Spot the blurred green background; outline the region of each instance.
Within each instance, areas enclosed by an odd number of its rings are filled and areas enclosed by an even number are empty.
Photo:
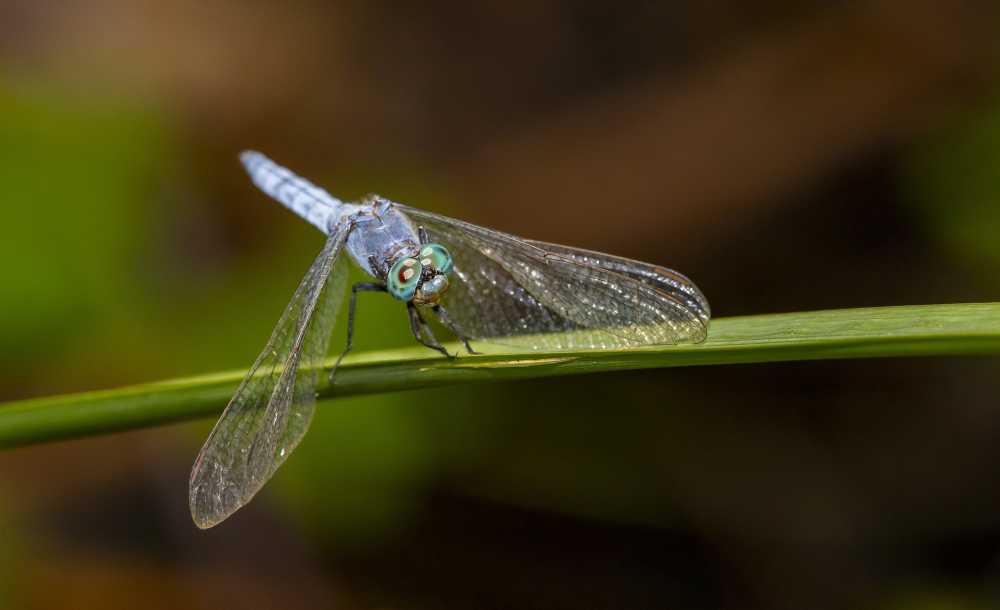
[[[323,240],[321,234],[254,190],[235,157],[242,148],[257,148],[345,199],[375,193],[510,232],[662,263],[695,278],[720,316],[840,307],[1000,300],[1000,9],[993,1],[861,0],[855,2],[439,3],[410,7],[384,2],[0,2],[0,400],[41,396],[249,366]],[[211,421],[0,452],[0,608],[741,608],[979,609],[1000,607],[1000,414],[996,358],[797,363],[649,371],[324,401],[305,441],[258,499],[219,528],[200,533],[189,520],[186,491],[190,465]],[[358,316],[357,350],[411,344],[404,310],[386,297],[365,295]]]

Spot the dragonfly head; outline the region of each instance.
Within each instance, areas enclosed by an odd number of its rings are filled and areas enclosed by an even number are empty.
[[[421,283],[417,290],[413,299],[414,303],[419,304],[436,304],[448,289],[449,285],[448,276],[439,272],[435,272],[431,277]]]
[[[421,246],[416,256],[402,257],[393,264],[387,277],[387,287],[390,294],[397,299],[422,305],[427,304],[436,304],[446,292],[449,286],[448,276],[454,267],[451,255],[445,247],[439,244],[432,243]]]

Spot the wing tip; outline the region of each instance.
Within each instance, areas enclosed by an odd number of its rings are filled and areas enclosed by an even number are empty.
[[[192,513],[192,519],[197,528],[201,530],[207,530],[213,527],[222,521],[222,519],[218,520],[212,520],[200,518],[199,516]]]
[[[189,504],[192,520],[197,527],[202,530],[207,530],[219,524],[227,519],[246,504],[249,499],[238,500],[234,496],[227,498],[215,498],[212,494],[208,493],[199,485],[192,485],[189,494]]]
[[[220,516],[212,514],[208,511],[203,510],[197,503],[196,490],[192,490],[189,499],[189,504],[192,520],[198,529],[205,530],[209,529],[220,523],[228,517],[231,513]]]
[[[699,329],[693,336],[690,343],[697,344],[701,344],[707,341],[710,328],[710,318],[707,316],[703,317],[699,316],[697,321],[699,322]]]
[[[189,508],[193,522],[201,530],[212,528],[228,518],[248,502],[255,495],[250,493],[249,497],[240,497],[232,483],[218,478],[219,474],[217,463],[204,461],[204,447],[196,459],[189,480]]]

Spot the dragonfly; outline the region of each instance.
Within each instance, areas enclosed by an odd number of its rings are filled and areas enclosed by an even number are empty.
[[[330,336],[345,296],[350,291],[346,344],[330,373],[330,383],[341,360],[353,347],[355,314],[359,292],[383,292],[404,304],[412,333],[417,342],[454,359],[436,337],[426,319],[434,316],[471,354],[477,342],[517,345],[538,350],[624,349],[640,346],[704,342],[711,317],[708,300],[690,279],[665,267],[592,251],[526,239],[370,195],[355,204],[342,201],[257,152],[245,150],[239,158],[256,186],[328,236],[279,320],[267,344],[239,386],[197,456],[189,479],[189,502],[194,524],[203,529],[219,524],[252,499],[288,457],[306,433],[315,410],[316,390],[330,343]],[[347,286],[348,260],[361,269],[371,280]]]

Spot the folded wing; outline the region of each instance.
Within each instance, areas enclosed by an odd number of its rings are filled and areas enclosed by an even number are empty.
[[[342,222],[333,231],[296,291],[263,351],[233,397],[199,453],[191,472],[189,501],[193,520],[201,528],[211,527],[225,519],[251,499],[284,461],[299,442],[307,430],[314,411],[316,385],[322,361],[327,352],[330,334],[346,288],[346,265],[340,256],[348,231],[347,222]]]
[[[709,303],[698,287],[684,275],[671,269],[661,266],[589,250],[531,240],[524,240],[529,243],[550,253],[560,255],[581,264],[599,267],[631,277],[661,291],[674,295],[699,315],[707,325],[711,315]]]
[[[452,318],[473,338],[544,349],[616,348],[704,341],[710,317],[707,301],[689,279],[668,269],[608,255],[532,241],[399,204],[399,209],[428,232],[431,239],[449,247],[455,261],[454,282],[442,301]]]

